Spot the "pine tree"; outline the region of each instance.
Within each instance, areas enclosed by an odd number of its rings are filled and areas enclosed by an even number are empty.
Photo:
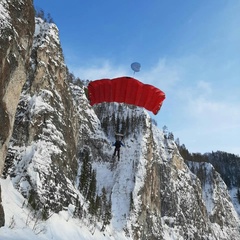
[[[133,199],[133,194],[131,190],[130,195],[130,212],[133,208],[134,204]]]
[[[87,196],[87,200],[90,200],[95,199],[96,191],[96,172],[94,169],[91,173],[91,177],[88,191]]]
[[[173,140],[174,140],[174,136],[172,132],[169,132],[168,135],[168,139]]]
[[[44,9],[39,9],[41,10],[35,11],[35,16],[38,18],[40,18],[44,20],[45,18],[45,14],[43,10]]]
[[[101,209],[102,207],[102,214],[105,210],[105,208],[107,201],[106,190],[104,186],[102,189],[101,199],[102,203]]]
[[[111,119],[111,124],[110,122],[111,126],[115,126],[116,125],[115,120],[116,122],[115,118],[115,114],[114,113]]]
[[[127,136],[129,134],[131,130],[130,129],[130,124],[129,115],[127,115],[126,122],[126,130],[125,128],[124,132]]]
[[[101,211],[101,215],[103,223],[103,225],[101,231],[104,231],[106,226],[106,225],[110,224],[110,221],[112,217],[111,208],[111,199],[107,200],[107,197],[106,190],[103,186],[102,190],[101,201],[102,199],[101,204],[102,202]]]
[[[48,207],[44,205],[41,211],[42,216],[42,220],[46,221],[49,217],[50,213],[48,212],[50,211]]]
[[[157,121],[155,119],[151,118],[151,121],[153,125],[157,126]]]
[[[91,174],[91,178],[88,191],[87,196],[87,200],[89,200],[89,210],[90,214],[95,215],[96,215],[97,210],[96,207],[96,198],[95,200],[96,192],[96,172],[94,169]]]
[[[85,152],[83,155],[83,162],[82,164],[80,178],[79,189],[85,197],[87,196],[91,179],[91,171],[92,167],[90,162],[89,159],[89,154]]]
[[[176,144],[179,149],[180,146],[180,141],[178,137],[175,141]]]
[[[167,139],[168,133],[168,129],[166,125],[165,126],[164,124],[163,129],[164,138]]]
[[[237,194],[237,198],[240,204],[240,189],[238,187]]]
[[[120,119],[118,115],[117,119],[116,128],[116,132],[119,133],[120,131]]]
[[[47,19],[48,23],[54,23],[53,19],[50,14],[49,12],[47,15]]]
[[[76,206],[74,212],[74,216],[79,216],[77,217],[82,218],[83,210],[80,202],[77,198],[76,200]]]
[[[192,154],[190,153],[189,152],[187,148],[186,148],[184,144],[180,145],[182,146],[178,146],[178,149],[180,153],[184,160],[186,160],[191,161],[192,159]]]
[[[101,198],[98,194],[96,197],[95,206],[95,214],[99,222],[101,215]]]
[[[111,207],[112,207],[111,203],[111,199],[109,199],[106,205],[104,218],[103,223],[105,225],[111,224],[110,223],[110,221],[112,217]]]

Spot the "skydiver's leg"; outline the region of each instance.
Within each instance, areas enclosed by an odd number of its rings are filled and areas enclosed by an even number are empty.
[[[117,149],[115,148],[113,155],[113,159],[115,157]]]
[[[118,162],[120,159],[120,149],[118,149]]]

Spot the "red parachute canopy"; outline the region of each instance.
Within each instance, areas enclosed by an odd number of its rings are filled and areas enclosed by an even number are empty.
[[[143,107],[148,110],[153,112],[156,115],[160,109],[165,98],[165,93],[159,89],[151,85],[141,83],[141,82],[133,78],[129,77],[119,77],[112,79],[106,79],[96,80],[89,83],[88,88],[88,93],[91,106],[92,105],[104,102],[114,102],[130,104],[138,106]]]

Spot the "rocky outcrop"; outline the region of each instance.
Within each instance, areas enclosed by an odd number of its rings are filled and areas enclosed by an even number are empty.
[[[207,214],[206,208],[202,198],[200,182],[195,175],[191,174],[189,170],[176,150],[174,145],[163,148],[164,149],[169,149],[171,158],[170,161],[160,159],[154,162],[150,161],[147,168],[146,179],[142,192],[142,206],[138,221],[139,225],[135,231],[136,239],[165,239],[167,234],[173,230],[172,237],[177,239],[180,235],[184,239],[194,239],[199,240],[212,235],[212,231]]]
[[[2,172],[8,144],[12,133],[15,114],[23,84],[25,83],[26,79],[27,68],[29,67],[29,59],[33,40],[34,28],[34,12],[32,0],[20,1],[13,0],[9,1],[2,0],[0,4],[0,78],[0,130],[0,172]]]
[[[156,132],[152,134],[149,128],[148,139],[148,150],[145,157],[147,159],[146,168],[146,172],[144,184],[139,194],[142,200],[138,218],[134,227],[134,231],[135,239],[180,239],[194,239],[198,240],[205,239],[238,239],[239,233],[239,218],[234,208],[225,183],[210,163],[204,163],[188,162],[187,166],[179,153],[174,142],[170,139],[159,142],[156,137]]]
[[[209,221],[211,226],[219,227],[215,229],[214,235],[218,239],[237,239],[236,235],[239,236],[239,218],[235,210],[233,205],[228,191],[227,186],[223,180],[220,175],[210,163],[202,162],[195,162],[187,161],[187,164],[192,172],[197,176],[201,184],[202,198],[205,204]],[[220,230],[221,229],[228,229],[228,233]]]
[[[16,111],[22,87],[26,80],[26,73],[29,66],[29,60],[33,38],[34,28],[34,10],[32,0],[21,1],[13,0],[8,1],[4,0],[0,2],[0,174],[2,173],[8,145],[13,129],[13,125]],[[1,194],[0,196],[0,226],[4,226],[4,214],[1,202]]]
[[[10,175],[14,180],[15,186],[23,195],[27,199],[35,211],[44,208],[42,215],[47,216],[49,211],[58,212],[71,203],[74,203],[76,199],[75,193],[73,193],[73,183],[76,177],[78,168],[77,158],[78,132],[77,128],[78,124],[72,96],[69,85],[66,81],[67,77],[67,69],[65,65],[57,28],[55,24],[46,22],[40,18],[36,18],[36,28],[31,57],[31,66],[28,73],[28,78],[24,86],[17,111],[13,136],[6,162],[6,169],[11,168]],[[12,166],[14,160],[23,165],[24,171],[16,166]]]
[[[143,153],[139,158],[133,156],[134,161],[133,174],[134,187],[130,193],[130,201],[131,211],[129,214],[128,228],[131,232],[133,239],[194,239],[198,240],[207,239],[236,239],[239,235],[239,219],[229,196],[228,190],[220,176],[210,164],[202,163],[203,167],[199,167],[196,162],[188,166],[180,154],[173,139],[168,137],[155,126],[151,123],[149,118],[144,113],[140,115],[132,115],[128,113],[135,110],[128,111],[110,104],[102,104],[95,108],[106,134],[113,135],[117,128],[126,134],[125,141],[130,138],[131,147],[134,147],[133,142],[139,142],[140,138],[145,139],[144,144],[137,144],[141,148],[134,151]],[[124,160],[127,162],[132,156],[128,153]],[[139,178],[143,178],[141,185],[137,182]],[[130,176],[127,183],[131,185]],[[123,192],[128,191],[124,187]],[[138,135],[138,139],[133,137]]]

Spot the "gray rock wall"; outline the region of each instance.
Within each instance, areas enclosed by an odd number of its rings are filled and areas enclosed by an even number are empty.
[[[8,144],[12,133],[15,114],[22,88],[26,80],[26,71],[29,66],[29,59],[32,45],[35,26],[34,21],[34,8],[31,0],[21,1],[16,1],[12,0],[10,1],[1,1],[3,12],[0,18],[0,85],[0,161],[0,172],[2,172]]]
[[[1,7],[0,18],[0,174],[2,173],[8,145],[11,135],[12,135],[14,119],[22,87],[26,80],[26,71],[29,65],[29,60],[33,38],[34,30],[35,26],[34,21],[34,10],[32,0],[21,1],[15,0],[6,1],[4,0],[0,2]],[[1,186],[0,188],[0,226],[4,226],[4,212],[1,203]]]

